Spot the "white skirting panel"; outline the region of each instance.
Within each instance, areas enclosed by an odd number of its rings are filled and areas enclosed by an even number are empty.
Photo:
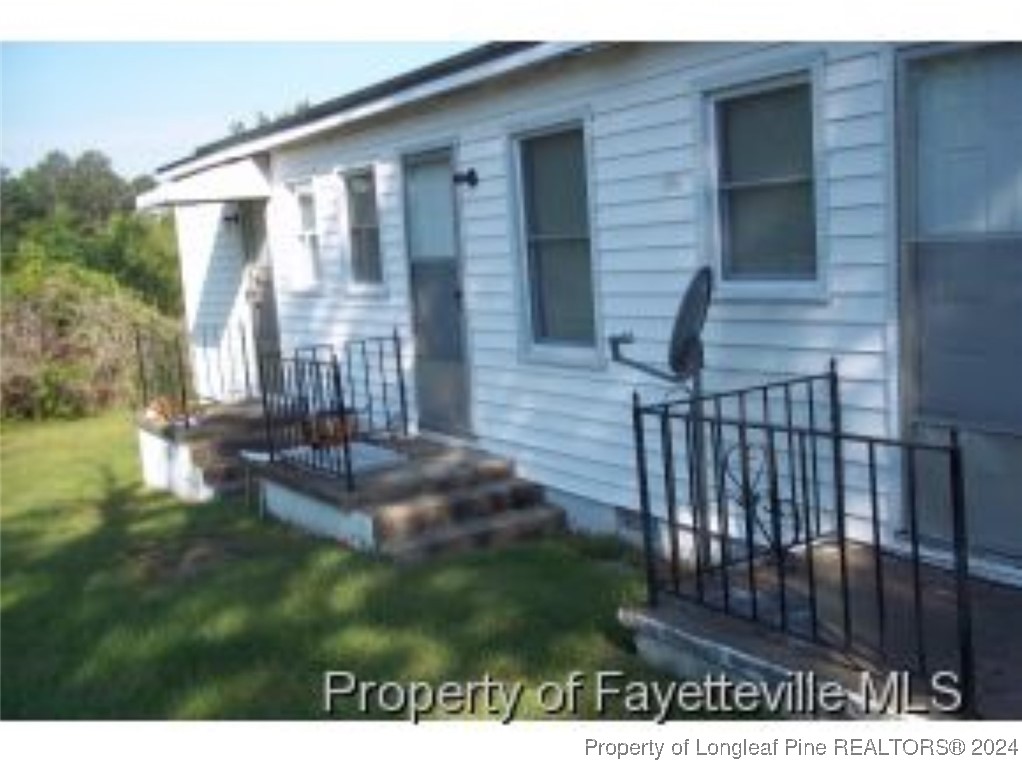
[[[139,445],[144,485],[149,488],[166,491],[185,501],[200,502],[212,499],[214,495],[213,489],[205,482],[201,469],[194,463],[190,446],[139,428]]]

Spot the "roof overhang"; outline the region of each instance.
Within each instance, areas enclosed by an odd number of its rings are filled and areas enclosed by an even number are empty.
[[[262,164],[254,157],[245,157],[196,172],[190,175],[171,180],[164,180],[155,188],[139,196],[136,200],[136,205],[139,210],[194,203],[222,202],[269,199],[271,188]]]

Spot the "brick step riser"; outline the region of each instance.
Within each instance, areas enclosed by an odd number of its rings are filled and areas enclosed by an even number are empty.
[[[455,494],[492,483],[509,482],[515,479],[514,465],[508,463],[488,466],[467,467],[455,472],[438,477],[418,477],[407,483],[396,484],[383,495],[377,491],[372,499],[361,501],[367,506],[373,508],[381,508],[393,503],[401,503],[414,497],[429,494]]]
[[[378,541],[385,542],[405,541],[427,532],[511,511],[532,507],[544,501],[544,492],[541,486],[524,480],[514,479],[500,483],[485,483],[473,488],[461,488],[455,493],[424,501],[409,500],[408,505],[393,505],[413,508],[389,515],[386,509],[377,509],[374,517],[375,533]]]
[[[385,547],[383,552],[402,564],[411,564],[435,557],[498,547],[515,543],[533,540],[561,533],[565,527],[563,513],[556,515],[548,515],[539,520],[523,518],[523,522],[512,524],[503,523],[475,529],[460,536],[457,528],[452,529],[450,536],[436,540],[425,541],[420,544],[413,539],[402,546],[395,547],[389,550]]]

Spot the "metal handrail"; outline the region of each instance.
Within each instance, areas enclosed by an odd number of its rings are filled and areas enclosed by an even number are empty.
[[[308,345],[291,350],[290,355],[268,354],[260,358],[261,379],[266,382],[262,394],[265,427],[270,461],[283,463],[341,478],[350,492],[355,486],[351,445],[357,440],[391,439],[408,436],[408,415],[400,333],[395,329],[393,335],[351,338],[342,343]]]
[[[926,626],[934,594],[924,585],[921,543],[924,537],[916,495],[920,457],[925,454],[942,461],[951,504],[949,521],[957,639],[957,660],[964,714],[975,713],[975,687],[964,479],[958,433],[951,429],[946,445],[844,431],[837,365],[832,361],[828,371],[669,403],[643,403],[637,391],[632,394],[632,415],[648,602],[655,607],[665,598],[682,599],[841,651],[863,650],[886,659],[891,653],[909,653],[909,667],[925,679],[935,667],[934,644],[927,637]],[[882,520],[880,473],[885,461],[903,468],[907,547],[890,546],[890,532]],[[888,572],[893,558],[905,563],[910,597],[910,649],[896,649],[891,631],[891,590],[899,587]],[[837,554],[833,581],[824,580],[815,556],[820,547],[834,548]],[[849,506],[848,467],[853,461],[864,478],[856,490],[859,508]],[[853,547],[865,547],[869,576],[851,568],[848,552]],[[824,628],[821,612],[824,603],[837,609],[837,629]],[[851,522],[862,527],[864,538],[852,538]],[[695,478],[709,479],[704,493]],[[867,605],[875,613],[867,620],[863,618]]]

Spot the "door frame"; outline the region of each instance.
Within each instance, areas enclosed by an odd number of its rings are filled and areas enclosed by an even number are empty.
[[[455,272],[462,301],[459,321],[462,345],[463,374],[467,396],[464,406],[465,425],[462,431],[450,433],[435,433],[421,428],[418,397],[418,383],[416,377],[416,426],[419,433],[435,434],[441,438],[474,442],[476,438],[472,346],[469,342],[470,325],[467,308],[468,297],[465,285],[465,248],[461,198],[452,177],[451,183],[452,209],[454,217]],[[412,344],[413,377],[419,376],[414,363],[417,359],[413,276],[412,271],[412,251],[409,227],[409,190],[407,182],[407,171],[416,161],[436,156],[447,156],[452,176],[457,166],[460,146],[456,137],[405,147],[400,154],[400,180],[402,208],[402,223],[405,254],[408,325]]]

